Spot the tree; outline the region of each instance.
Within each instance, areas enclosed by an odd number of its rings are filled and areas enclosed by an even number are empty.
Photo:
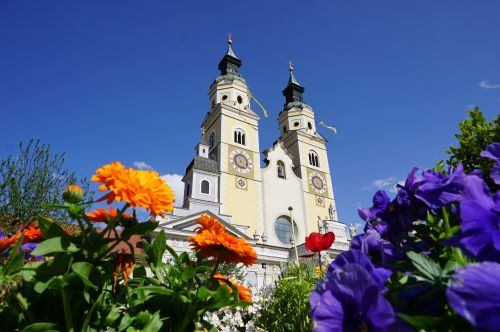
[[[478,106],[472,110],[468,112],[470,117],[459,124],[460,132],[454,136],[458,139],[458,147],[451,146],[447,153],[451,155],[448,164],[455,166],[459,163],[463,164],[466,173],[470,173],[476,169],[480,169],[486,182],[493,188],[495,184],[490,180],[489,174],[494,162],[493,160],[486,158],[480,156],[480,153],[486,149],[486,146],[494,142],[500,142],[500,115],[490,122],[488,122],[484,115],[480,112]]]
[[[56,221],[65,222],[67,217],[61,210],[48,209],[45,205],[56,205],[63,204],[62,193],[69,184],[74,184],[78,181],[74,173],[64,168],[64,154],[54,156],[50,152],[50,145],[43,144],[38,140],[31,139],[27,144],[19,143],[19,156],[10,155],[5,159],[0,161],[0,229],[8,233],[14,232],[21,226],[34,220],[39,215],[52,218]],[[79,183],[84,192],[85,201],[89,201],[94,194],[89,189],[89,181],[84,178]]]

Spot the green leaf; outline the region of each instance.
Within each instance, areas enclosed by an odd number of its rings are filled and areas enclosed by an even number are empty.
[[[187,267],[182,273],[181,279],[185,282],[192,280],[195,274],[195,270],[191,267]]]
[[[431,330],[431,331],[435,329],[436,325],[438,325],[441,320],[441,318],[432,316],[411,316],[399,313],[398,312],[398,316],[399,316],[411,325],[417,330]]]
[[[20,331],[23,332],[44,332],[50,330],[54,330],[57,328],[57,324],[53,323],[43,322],[38,322],[25,327],[25,328]]]
[[[143,287],[138,287],[133,290],[132,292],[141,292],[139,291],[149,292],[162,295],[171,295],[176,293],[172,290],[168,289],[164,287],[158,286],[141,286]]]
[[[59,290],[67,286],[69,284],[64,280],[63,276],[55,276],[44,282],[40,281],[35,284],[34,289],[36,292],[40,294],[44,292],[47,288]]]
[[[81,279],[84,284],[92,288],[97,289],[97,286],[92,283],[89,279],[89,276],[93,268],[93,265],[87,262],[77,262],[72,265],[71,268],[76,275]]]
[[[424,254],[423,253],[409,252],[408,251],[407,256],[409,257],[413,264],[421,274],[425,276],[431,280],[434,280],[441,276],[441,269],[439,265]]]
[[[58,236],[69,239],[71,236],[63,230],[61,226],[60,226],[56,223],[41,216],[38,216],[37,220],[38,220],[40,228],[41,228],[44,238],[48,239],[54,237],[58,237]]]
[[[64,252],[73,253],[79,250],[76,245],[61,237],[53,237],[55,238],[50,238],[42,242],[32,251],[32,255],[37,256],[44,256],[53,253],[60,252]]]
[[[159,331],[163,324],[160,318],[160,311],[156,311],[149,321],[144,327],[142,330],[145,331]]]
[[[6,275],[22,268],[24,261],[24,251],[19,249],[23,241],[24,237],[24,232],[18,239],[15,244],[14,247],[11,248],[9,252],[9,257],[2,271],[2,275]]]
[[[159,267],[162,265],[162,260],[166,247],[166,236],[164,231],[162,230],[156,237],[152,245],[152,249],[154,253],[154,260],[153,262],[154,266]]]
[[[131,236],[132,235],[146,235],[152,232],[158,226],[159,222],[146,221],[133,226],[124,230],[123,231],[121,235],[123,238],[127,238]]]

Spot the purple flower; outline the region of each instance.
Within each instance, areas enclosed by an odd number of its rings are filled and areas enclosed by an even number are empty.
[[[415,196],[422,201],[428,206],[433,209],[436,209],[460,200],[465,187],[466,177],[461,163],[454,170],[450,170],[449,175],[445,175],[432,170],[427,170],[423,172],[423,178],[419,184],[419,186]]]
[[[481,152],[480,155],[483,157],[491,159],[495,161],[497,161],[496,162],[491,171],[490,174],[491,179],[496,183],[494,184],[500,185],[500,143],[491,143],[493,144],[489,144],[486,148],[486,151]]]
[[[368,229],[365,233],[354,237],[351,242],[351,249],[359,250],[369,257],[374,266],[379,267],[384,267],[389,268],[395,260],[399,258],[398,252],[394,246],[388,241],[384,240],[376,230],[372,229]]]
[[[500,324],[500,284],[497,279],[500,275],[500,264],[490,262],[470,264],[456,271],[453,277],[451,284],[446,292],[449,303],[456,311],[460,315],[470,322],[474,326],[476,331],[498,331]]]
[[[483,180],[476,176],[467,176],[467,182],[468,186],[464,193],[464,197],[460,204],[461,230],[452,241],[464,249],[472,256],[481,261],[493,261],[500,262],[500,191],[493,195],[489,192],[489,188]]]
[[[310,300],[312,311],[312,316],[316,323],[314,331],[318,332],[325,331],[390,331],[396,328],[396,317],[392,306],[384,297],[379,284],[374,281],[372,275],[359,265],[349,263],[332,271],[325,281],[319,284],[310,296]]]
[[[382,190],[378,190],[373,197],[373,206],[370,208],[362,208],[358,209],[358,213],[362,219],[367,222],[371,222],[377,220],[386,210],[390,202],[390,199],[386,192]]]
[[[384,268],[376,268],[370,260],[362,251],[358,250],[351,250],[343,252],[337,256],[333,262],[329,266],[326,275],[327,279],[331,277],[336,273],[335,271],[339,269],[348,264],[356,264],[362,267],[371,275],[373,279],[379,286],[384,287],[386,282],[390,277],[391,273],[392,272]]]

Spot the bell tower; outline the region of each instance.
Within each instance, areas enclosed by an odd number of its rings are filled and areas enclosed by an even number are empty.
[[[258,124],[260,118],[250,107],[250,93],[245,80],[239,72],[242,62],[235,54],[232,48],[232,39],[229,35],[227,52],[219,63],[218,67],[220,74],[211,85],[209,92],[209,109],[202,123],[208,137],[209,157],[218,162],[220,174],[219,198],[220,204],[220,214],[231,216],[232,223],[247,227],[247,234],[251,235],[255,230],[262,231],[262,194]]]
[[[303,99],[304,87],[295,79],[293,63],[289,62],[289,79],[286,87],[282,92],[285,98],[285,103],[279,115],[280,139],[285,147],[292,157],[294,167],[293,172],[301,178],[307,219],[311,230],[317,229],[316,221],[318,217],[323,218],[330,215],[338,221],[336,210],[326,146],[327,140],[316,131],[315,112]]]

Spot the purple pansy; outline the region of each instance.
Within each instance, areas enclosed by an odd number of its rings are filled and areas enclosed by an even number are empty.
[[[384,267],[389,268],[394,261],[398,259],[400,255],[394,246],[388,241],[384,240],[376,230],[372,229],[368,229],[365,233],[354,237],[351,242],[351,249],[359,250],[369,257],[374,266],[379,267]]]
[[[332,271],[325,281],[318,284],[316,290],[311,293],[310,300],[312,311],[312,316],[316,323],[314,331],[318,332],[327,331],[390,331],[396,329],[396,316],[391,305],[384,297],[379,284],[373,280],[373,276],[360,265],[348,263]]]
[[[462,197],[463,191],[465,187],[466,177],[461,163],[454,169],[450,169],[449,174],[447,175],[431,170],[427,170],[423,172],[423,177],[419,184],[418,189],[416,192],[415,196],[422,201],[429,207],[433,209],[436,209],[460,200]]]
[[[359,265],[365,269],[372,277],[375,282],[383,288],[386,282],[390,277],[391,273],[392,272],[384,268],[376,268],[367,256],[363,252],[359,250],[355,250],[351,249],[351,250],[343,252],[337,256],[333,262],[329,266],[326,275],[327,278],[331,278],[335,274],[337,269],[340,269],[344,266],[348,264],[355,264]]]
[[[382,190],[378,190],[373,197],[373,206],[370,208],[359,208],[358,213],[362,219],[367,222],[371,222],[377,220],[386,210],[390,202],[390,199],[386,192]]]
[[[495,161],[497,161],[496,162],[491,171],[490,174],[491,179],[496,183],[494,184],[500,185],[500,143],[491,143],[493,144],[489,144],[486,148],[486,151],[481,152],[480,155],[483,157],[491,159]]]
[[[478,263],[470,264],[456,271],[453,277],[451,284],[446,292],[449,303],[458,313],[472,324],[476,331],[498,331],[500,324],[500,284],[497,279],[500,275],[500,264],[491,262]]]
[[[500,191],[494,195],[490,193],[489,189],[485,182],[480,178],[476,176],[468,176],[467,183],[468,185],[464,193],[463,199],[460,204],[461,230],[452,241],[464,249],[472,256],[481,261],[493,261],[500,262]]]

